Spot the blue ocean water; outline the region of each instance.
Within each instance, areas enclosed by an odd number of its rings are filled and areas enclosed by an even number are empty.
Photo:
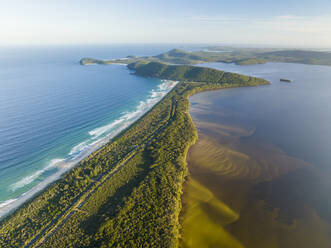
[[[13,205],[18,204],[56,178],[87,154],[96,149],[112,137],[136,120],[167,93],[174,85],[170,82],[163,82],[159,80],[139,77],[134,75],[123,65],[96,66],[81,66],[78,61],[83,57],[108,58],[120,58],[129,55],[154,55],[168,50],[173,47],[163,46],[152,46],[100,46],[26,47],[0,47],[0,202],[0,216],[10,209]]]

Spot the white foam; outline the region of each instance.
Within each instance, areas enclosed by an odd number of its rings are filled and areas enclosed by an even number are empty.
[[[74,156],[82,151],[84,151],[88,146],[88,141],[85,141],[73,147],[69,153],[69,156]]]
[[[64,163],[65,159],[52,159],[49,164],[46,168],[47,169],[54,168],[52,167],[59,166],[63,161]]]
[[[23,178],[17,182],[11,185],[10,186],[11,190],[14,191],[27,185],[31,183],[35,180],[41,175],[48,170],[54,167],[61,162],[65,160],[63,159],[54,159],[50,161],[50,162],[47,166],[42,169],[39,170],[30,175]]]
[[[137,106],[135,111],[123,113],[122,117],[116,120],[111,123],[101,127],[95,129],[89,132],[89,135],[98,137],[102,135],[111,131],[115,131],[116,127],[117,128],[123,129],[119,125],[128,125],[124,124],[128,122],[132,123],[136,120],[138,119],[145,113],[154,105],[164,97],[177,83],[178,82],[164,80],[160,85],[159,85],[157,90],[152,90],[149,96],[146,101],[141,101],[138,106]]]
[[[12,191],[16,191],[16,190],[25,186],[31,183],[37,178],[45,171],[43,170],[39,170],[37,171],[33,174],[25,177],[19,181],[11,185],[10,187]]]
[[[116,120],[113,122],[109,124],[95,129],[89,132],[89,135],[94,136],[99,136],[112,129],[117,125],[118,125],[124,121],[124,120],[125,119],[121,118],[117,120]]]
[[[14,202],[18,199],[16,198],[14,199],[10,199],[5,201],[1,203],[0,204],[0,209],[12,203],[13,202]]]

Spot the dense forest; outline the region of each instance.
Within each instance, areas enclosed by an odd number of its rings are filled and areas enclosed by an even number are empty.
[[[188,96],[200,91],[263,84],[267,81],[204,68],[192,67],[173,67],[162,64],[148,63],[146,64],[132,64],[128,67],[136,70],[136,74],[141,75],[141,71],[148,71],[148,76],[159,76],[166,75],[183,81],[176,86],[169,94],[138,121],[116,138],[81,162],[61,179],[48,187],[45,191],[3,220],[0,224],[0,247],[137,247],[177,247],[180,228],[178,217],[181,207],[181,198],[182,187],[187,171],[185,159],[188,148],[197,140],[197,134],[188,112],[189,105]],[[185,81],[196,78],[205,82],[194,83]]]
[[[146,77],[154,77],[164,79],[180,81],[189,82],[218,83],[216,84],[231,84],[235,82],[243,85],[259,85],[268,83],[266,80],[258,78],[232,73],[226,72],[219,70],[204,67],[200,67],[187,65],[169,65],[164,63],[156,62],[142,62],[138,61],[128,65],[128,68],[135,70],[135,74]]]

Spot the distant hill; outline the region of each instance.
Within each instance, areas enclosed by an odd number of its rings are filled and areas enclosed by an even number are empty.
[[[83,65],[96,64],[106,64],[123,63],[128,64],[138,62],[156,62],[181,65],[188,65],[199,64],[209,62],[213,62],[234,63],[239,65],[262,64],[269,62],[280,62],[295,63],[319,65],[331,65],[331,53],[327,52],[303,50],[286,50],[249,48],[234,48],[230,51],[229,47],[226,51],[209,50],[190,52],[178,49],[173,49],[167,52],[154,56],[136,57],[138,56],[128,56],[127,58],[123,59],[100,60],[91,58],[84,58],[79,62]]]
[[[206,51],[188,52],[177,49],[172,50],[154,57],[164,62],[178,64],[195,64],[207,62],[216,62],[233,63],[241,65],[256,64],[262,64],[268,62],[280,62],[299,63],[306,64],[327,65],[331,65],[331,52],[325,52],[302,50],[293,50],[257,49],[251,48],[247,49],[241,48],[233,48],[233,50],[221,51],[217,52],[217,51],[210,52]]]
[[[280,51],[277,51],[264,53],[259,56],[263,57],[263,58],[268,61],[281,62],[289,62],[306,64],[327,65],[331,65],[331,53],[329,52],[310,51],[306,50],[284,50]]]
[[[156,56],[154,57],[157,58],[161,60],[161,61],[179,64],[195,64],[203,62],[208,61],[208,58],[205,57],[198,54],[193,53],[178,49],[174,49]]]

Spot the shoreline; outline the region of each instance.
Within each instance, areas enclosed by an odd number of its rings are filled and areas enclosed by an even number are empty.
[[[63,159],[55,163],[51,166],[47,166],[40,169],[42,170],[49,167],[59,168],[55,173],[49,176],[29,190],[25,192],[18,197],[6,200],[0,204],[0,221],[4,220],[12,214],[17,210],[32,201],[46,190],[48,186],[50,186],[55,183],[63,177],[66,173],[71,171],[75,167],[79,166],[79,163],[88,158],[101,149],[107,144],[111,142],[132,126],[142,118],[150,111],[160,102],[162,101],[167,94],[173,90],[178,83],[177,81],[160,79],[161,83],[159,85],[162,89],[162,84],[169,83],[168,87],[164,95],[162,91],[161,97],[157,101],[153,102],[151,106],[145,111],[141,112],[137,117],[130,121],[130,120],[123,124],[119,129],[109,133],[104,137],[91,143],[87,149],[83,149],[76,157]],[[152,91],[150,95],[147,96],[145,102],[149,101],[155,92],[156,91]],[[117,122],[115,120],[111,123],[105,126],[111,125],[113,122]],[[97,129],[105,127],[102,126]],[[137,109],[140,107],[137,105]],[[90,133],[94,131],[94,128]],[[76,145],[79,146],[80,144]],[[71,148],[74,149],[75,147]]]
[[[129,192],[134,189],[135,194],[123,195],[124,199],[142,196],[154,188],[163,192],[160,196],[155,198],[148,193],[142,198],[137,199],[139,205],[146,207],[131,210],[126,214],[135,214],[136,218],[130,219],[130,222],[138,224],[131,227],[134,229],[149,221],[140,210],[145,209],[154,218],[160,218],[160,230],[166,228],[171,231],[162,238],[162,242],[170,244],[178,244],[180,233],[179,217],[182,207],[181,199],[184,180],[187,175],[186,155],[189,149],[197,140],[197,132],[189,112],[189,96],[205,91],[218,90],[230,88],[266,85],[271,83],[265,80],[254,78],[249,78],[239,74],[227,73],[223,83],[189,82],[180,82],[134,124],[111,142],[107,144],[83,161],[82,166],[77,166],[58,181],[19,209],[3,221],[1,221],[0,231],[7,231],[6,238],[2,243],[7,244],[19,240],[23,245],[36,243],[41,238],[48,247],[64,242],[60,237],[71,231],[76,240],[81,240],[83,226],[77,225],[76,221],[83,222],[94,215],[94,211],[101,208],[104,199],[109,199],[112,206],[120,201],[117,197],[113,200],[111,190],[127,185]],[[122,167],[109,181],[101,181],[108,175],[124,160],[124,162],[131,153],[135,162]],[[149,229],[151,235],[145,236],[149,240],[160,240],[160,233]],[[141,170],[145,171],[144,181],[139,182],[137,173]],[[88,214],[81,215],[81,211],[76,211],[76,203],[83,201],[84,205],[79,205],[78,209]],[[120,229],[116,232],[125,236],[131,233],[126,233],[127,229]],[[100,188],[90,196],[88,192],[95,186]],[[155,179],[160,177],[164,178],[156,188]],[[12,224],[20,222],[22,227],[19,231]],[[138,184],[132,189],[127,178]],[[120,216],[113,216],[120,224],[124,219]],[[150,204],[157,206],[158,211],[151,211]],[[51,227],[60,224],[61,228],[57,230]],[[142,151],[135,151],[138,144]],[[142,159],[146,162],[138,163],[137,159]],[[165,199],[171,199],[165,203],[160,204]],[[22,230],[27,234],[22,237]],[[129,211],[127,207],[122,211]],[[170,184],[165,182],[171,180]],[[54,209],[51,213],[49,209]]]
[[[268,247],[281,242],[301,243],[302,247],[311,247],[310,239],[300,237],[300,231],[305,232],[307,238],[312,230],[318,230],[324,226],[325,217],[319,216],[314,222],[310,218],[311,211],[303,213],[300,207],[288,199],[296,196],[282,190],[282,184],[288,185],[291,191],[293,186],[293,180],[305,184],[305,180],[312,174],[317,173],[312,165],[301,159],[290,155],[270,143],[265,143],[266,151],[258,146],[254,147],[254,143],[246,143],[246,147],[238,145],[233,147],[226,142],[227,138],[232,135],[225,133],[217,135],[217,128],[222,128],[222,119],[212,118],[218,110],[217,102],[207,95],[195,101],[197,114],[203,109],[210,114],[203,115],[194,115],[194,125],[198,132],[199,142],[190,148],[188,159],[186,160],[188,173],[182,191],[182,210],[180,215],[181,235],[180,241],[184,247],[199,247],[208,246],[208,240],[214,240],[214,245],[221,247],[231,243],[235,247],[251,246],[256,247]],[[320,237],[320,243],[319,247],[323,247],[329,239],[327,235],[321,234],[316,231],[311,234]],[[265,240],[257,240],[249,237],[256,237],[261,230],[265,230]],[[241,156],[242,160],[231,160],[230,155],[225,152],[230,151],[234,155]],[[276,236],[284,228],[292,229],[281,236]],[[268,188],[268,195],[271,200],[265,198],[263,188]],[[248,147],[260,151],[258,154],[250,153]],[[264,164],[268,164],[267,170],[258,171]],[[283,193],[284,201],[277,198],[279,192]],[[219,126],[214,128],[207,125],[209,122]],[[250,156],[251,161],[245,161],[244,155]],[[261,161],[261,164],[254,164],[254,161]],[[198,230],[203,224],[205,228],[202,230]],[[228,123],[229,127],[236,123]],[[286,200],[286,207],[282,205]],[[232,139],[236,139],[234,133]],[[300,191],[294,193],[299,195]],[[265,160],[266,156],[270,160]],[[271,184],[274,188],[269,188]],[[308,194],[306,199],[310,199]],[[276,207],[279,212],[275,212]],[[300,212],[297,217],[296,212]],[[251,226],[251,230],[246,229]],[[305,241],[307,245],[302,245]],[[312,212],[316,211],[313,207]]]
[[[58,247],[72,241],[74,245],[85,238],[92,239],[86,245],[92,247],[99,242],[106,245],[119,244],[123,245],[128,240],[135,240],[131,235],[138,235],[144,243],[148,241],[164,243],[176,247],[185,240],[185,227],[188,232],[188,237],[197,237],[196,247],[203,247],[199,241],[207,241],[205,237],[218,234],[219,226],[222,232],[217,241],[228,242],[229,234],[238,227],[245,232],[254,232],[254,230],[241,229],[240,224],[242,216],[258,218],[263,222],[267,209],[253,203],[261,198],[250,198],[250,207],[258,210],[262,215],[241,212],[241,196],[248,196],[251,189],[246,185],[233,189],[230,182],[232,174],[225,174],[230,178],[227,182],[222,170],[228,172],[220,161],[229,166],[239,179],[263,178],[278,177],[277,173],[269,175],[273,170],[272,165],[260,174],[245,165],[245,150],[239,150],[232,146],[231,155],[243,160],[233,160],[229,163],[222,158],[232,158],[228,154],[222,155],[221,149],[225,149],[227,139],[220,141],[227,135],[224,131],[219,138],[216,134],[220,130],[208,125],[204,126],[194,122],[190,112],[191,105],[190,97],[212,91],[241,87],[252,87],[264,85],[262,81],[246,83],[241,83],[235,77],[231,77],[228,84],[182,81],[165,95],[161,100],[135,122],[123,131],[123,136],[117,135],[113,142],[103,146],[78,167],[72,170],[65,179],[57,182],[47,191],[8,221],[0,223],[4,226],[0,231],[5,231],[4,241],[0,241],[0,245],[9,243],[18,239],[29,246],[37,244],[46,247]],[[185,205],[186,191],[189,197],[188,206],[206,203],[197,210],[191,207],[187,212],[202,214],[202,221],[193,218],[193,222],[184,221]],[[277,211],[276,218],[272,225],[292,224],[283,220]],[[90,170],[98,166],[104,168],[91,177]],[[190,151],[194,146],[196,154],[196,161],[192,160]],[[199,128],[210,131],[211,136],[198,132]],[[56,196],[54,202],[46,200],[50,193]],[[268,237],[268,226],[261,225],[257,230],[265,230]],[[275,151],[271,149],[269,154],[259,149],[261,155],[268,156]],[[233,242],[242,241],[242,237],[234,236]],[[23,228],[15,231],[15,223],[19,223]],[[92,227],[95,232],[91,234],[83,232]],[[225,131],[235,131],[230,123]],[[249,219],[250,227],[255,225],[257,221]],[[159,235],[162,230],[169,230],[165,236]],[[219,158],[210,156],[213,152],[221,155]],[[189,162],[192,164],[193,171],[189,171]],[[185,183],[190,184],[190,188],[185,190]],[[70,198],[71,192],[78,193]],[[270,155],[270,161],[277,161]],[[218,223],[221,214],[223,222]],[[225,226],[231,224],[230,231]],[[42,211],[49,208],[54,211]],[[66,233],[71,233],[70,237],[66,237]],[[198,162],[205,166],[200,168]],[[240,131],[237,136],[244,135]],[[215,108],[213,115],[219,109]],[[248,235],[253,238],[258,235]],[[261,160],[262,167],[265,160]],[[145,228],[142,233],[140,227]],[[240,167],[245,168],[243,173]],[[222,128],[221,124],[216,128]],[[228,73],[232,76],[237,74]]]

